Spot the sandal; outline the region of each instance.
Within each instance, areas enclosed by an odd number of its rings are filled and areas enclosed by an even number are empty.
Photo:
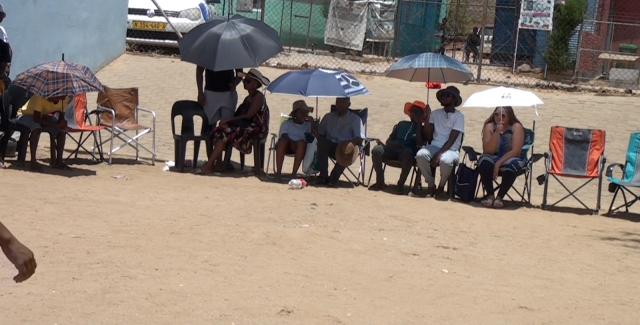
[[[492,197],[486,197],[485,199],[481,200],[481,204],[485,207],[489,208],[493,207],[495,199]]]
[[[497,198],[493,201],[493,203],[492,207],[498,209],[500,209],[504,207],[504,204],[502,200],[503,199]]]

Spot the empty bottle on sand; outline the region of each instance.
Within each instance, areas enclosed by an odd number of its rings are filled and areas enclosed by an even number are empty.
[[[308,185],[305,179],[300,178],[302,179],[294,179],[290,180],[288,184],[290,189],[301,189],[307,186]]]

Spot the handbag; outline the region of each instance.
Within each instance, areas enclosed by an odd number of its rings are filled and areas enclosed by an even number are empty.
[[[458,197],[461,201],[466,202],[470,202],[474,200],[475,196],[478,178],[478,171],[469,167],[465,164],[461,164],[458,168],[456,176],[455,190],[454,192],[456,197]]]

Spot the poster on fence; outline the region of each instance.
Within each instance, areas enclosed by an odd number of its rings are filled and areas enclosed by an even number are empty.
[[[382,41],[390,41],[394,39],[395,12],[396,6],[394,1],[371,1],[369,4],[368,13],[367,29],[366,36],[367,40]]]
[[[519,28],[526,29],[531,29],[548,31],[552,31],[553,22],[554,0],[523,0],[521,4],[521,10],[519,22]]]
[[[363,47],[367,25],[367,15],[368,1],[335,0],[331,0],[325,31],[325,44],[354,50],[361,51]]]

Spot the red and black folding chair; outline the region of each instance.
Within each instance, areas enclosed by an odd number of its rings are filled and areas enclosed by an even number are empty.
[[[544,184],[544,190],[542,208],[556,206],[567,198],[572,197],[586,209],[592,210],[596,215],[600,208],[602,182],[605,160],[604,156],[606,132],[603,130],[570,128],[555,126],[551,128],[549,146],[549,152],[545,154],[545,162],[546,170],[545,174],[538,177],[538,181],[540,185]],[[595,209],[592,209],[575,194],[594,180],[598,180],[598,189]],[[546,203],[550,176],[555,179],[569,194],[552,204]],[[561,181],[562,177],[587,180],[583,184],[575,189],[571,190]]]

